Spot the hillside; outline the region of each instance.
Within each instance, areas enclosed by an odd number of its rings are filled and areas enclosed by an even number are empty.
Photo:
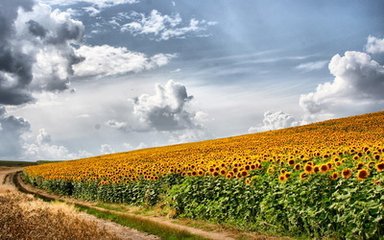
[[[138,179],[142,176],[146,179],[154,179],[169,173],[179,173],[187,175],[193,175],[220,174],[226,176],[233,173],[234,178],[241,169],[246,172],[260,167],[263,162],[268,161],[291,165],[295,163],[302,163],[315,158],[315,162],[324,162],[330,160],[332,156],[347,154],[365,153],[364,147],[368,147],[371,152],[382,150],[384,139],[384,111],[365,115],[333,120],[292,128],[207,141],[154,148],[94,157],[73,161],[51,164],[47,164],[37,167],[28,168],[29,173],[43,176],[51,179],[62,178],[77,180],[95,180],[102,179],[106,181],[117,182],[133,181]],[[245,166],[249,165],[250,169]]]
[[[384,111],[365,115],[327,121],[294,128],[193,143],[148,149],[51,164],[46,164],[25,168],[24,179],[35,186],[60,194],[87,200],[138,205],[146,208],[155,207],[173,217],[182,217],[207,220],[249,230],[300,237],[340,239],[377,239],[384,234],[384,132]]]

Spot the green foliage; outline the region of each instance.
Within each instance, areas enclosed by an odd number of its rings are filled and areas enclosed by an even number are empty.
[[[9,167],[21,167],[32,166],[38,164],[35,162],[19,161],[2,160],[0,160],[0,166]]]
[[[384,234],[384,189],[383,185],[384,177],[380,174],[374,179],[378,184],[368,181],[358,181],[354,179],[347,179],[330,180],[326,174],[314,174],[304,180],[294,177],[283,183],[278,182],[275,175],[250,175],[251,182],[247,185],[243,180],[218,177],[183,177],[176,174],[166,176],[156,181],[142,180],[125,184],[115,184],[103,185],[96,182],[69,182],[60,180],[49,180],[33,179],[24,175],[25,180],[42,188],[64,195],[71,195],[78,198],[114,203],[125,203],[138,205],[153,206],[160,202],[167,203],[171,208],[175,209],[178,216],[200,219],[204,219],[220,223],[228,223],[243,228],[260,231],[283,234],[289,234],[297,237],[302,236],[313,238],[329,237],[336,239],[380,239]]]

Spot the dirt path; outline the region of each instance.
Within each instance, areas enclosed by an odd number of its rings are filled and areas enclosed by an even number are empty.
[[[6,190],[16,190],[12,182],[13,175],[18,171],[21,171],[22,169],[22,168],[4,167],[0,167],[0,193],[5,191]]]
[[[122,239],[139,240],[155,240],[160,239],[159,237],[140,232],[134,229],[131,229],[109,221],[97,218],[91,215],[84,213],[78,213],[77,216],[78,216],[86,221],[92,222],[96,223],[99,228],[111,233],[115,234],[118,238]],[[23,169],[19,168],[14,168],[0,167],[0,193],[6,193],[10,191],[17,191],[17,189],[13,183],[14,175],[19,171]]]
[[[214,240],[232,240],[236,239],[236,234],[223,230],[219,232],[212,232],[183,225],[178,224],[173,222],[169,219],[164,217],[146,216],[139,215],[131,213],[104,209],[96,206],[96,204],[92,202],[88,202],[66,197],[64,197],[48,193],[40,189],[35,188],[30,185],[24,183],[18,174],[15,181],[23,191],[43,197],[51,200],[55,200],[62,201],[69,204],[74,204],[87,207],[92,208],[101,212],[110,213],[120,216],[125,217],[132,218],[145,221],[151,221],[155,223],[181,231],[187,232],[191,234]],[[84,213],[85,217],[89,218],[91,220],[99,221],[100,226],[110,226],[111,229],[116,228],[117,233],[122,230],[118,230],[122,227],[117,224],[107,221],[102,220],[90,215]],[[149,236],[139,232],[135,230],[129,229],[126,239],[132,238],[133,239],[160,239],[153,236]],[[253,234],[244,234],[243,236],[247,235],[246,239],[261,240],[272,240],[283,239],[287,240],[288,238],[273,237],[269,236]]]
[[[95,206],[95,204],[91,202],[87,202],[74,199],[73,198],[63,197],[48,193],[40,189],[35,188],[27,184],[23,183],[19,176],[17,181],[21,186],[22,188],[28,192],[33,194],[37,194],[44,197],[48,199],[63,201],[70,204],[74,204],[82,206],[89,207],[102,212],[111,213],[121,216],[131,218],[135,218],[140,220],[149,221],[155,222],[168,227],[182,231],[187,232],[191,234],[201,236],[208,239],[217,240],[233,240],[236,238],[231,237],[230,233],[224,232],[211,232],[195,228],[174,223],[167,219],[163,217],[159,217],[143,216],[135,214],[129,213],[124,213],[117,211],[112,210],[108,210]]]

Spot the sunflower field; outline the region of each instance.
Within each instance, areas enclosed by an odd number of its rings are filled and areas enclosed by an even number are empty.
[[[299,237],[345,239],[383,239],[384,229],[384,111],[359,116],[333,120],[292,128],[214,140],[147,149],[70,161],[27,167],[24,171],[24,179],[35,186],[60,194],[88,200],[151,206],[165,204],[176,212],[176,216],[193,218],[234,225],[241,228]]]

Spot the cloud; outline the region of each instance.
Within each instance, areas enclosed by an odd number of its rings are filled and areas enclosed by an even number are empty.
[[[384,67],[374,60],[367,54],[362,52],[348,51],[343,56],[337,55],[332,57],[329,66],[330,73],[335,77],[333,81],[324,83],[318,85],[315,91],[300,96],[299,104],[309,115],[318,115],[325,114],[330,115],[339,114],[339,115],[355,113],[378,110],[384,106]]]
[[[82,158],[92,156],[89,152],[84,151],[80,151],[77,153],[73,153],[69,151],[66,147],[59,145],[52,144],[52,139],[45,129],[40,129],[38,135],[37,135],[34,143],[24,143],[23,148],[24,151],[23,156],[24,159],[33,160],[62,160]]]
[[[170,80],[164,85],[166,86],[157,85],[155,94],[153,95],[144,94],[134,99],[133,113],[141,122],[150,128],[160,131],[171,131],[184,129],[197,128],[201,125],[195,120],[196,113],[188,108],[188,104],[193,98],[193,96],[188,95],[186,87],[180,83]]]
[[[169,139],[169,144],[178,144],[192,142],[200,141],[212,138],[212,136],[204,129],[188,129],[184,130],[172,133],[172,134]]]
[[[96,8],[93,6],[87,6],[89,7],[84,7],[83,10],[84,10],[92,17],[94,17],[98,15],[101,11],[100,9]]]
[[[168,40],[172,38],[185,38],[188,34],[201,32],[206,31],[208,27],[216,24],[216,22],[208,22],[205,20],[199,20],[192,18],[187,25],[183,21],[179,14],[172,16],[166,15],[162,15],[158,10],[152,10],[150,14],[146,16],[144,14],[135,12],[130,15],[130,18],[135,20],[131,22],[123,25],[121,29],[122,32],[129,32],[136,36],[137,35],[149,35],[157,40]]]
[[[4,0],[0,2],[0,17],[1,21],[0,28],[0,104],[11,105],[18,105],[30,102],[34,100],[32,94],[33,91],[61,91],[67,89],[69,85],[69,78],[73,73],[73,65],[78,63],[83,59],[75,54],[73,44],[78,43],[82,39],[84,28],[81,22],[72,19],[68,13],[61,12],[57,10],[52,11],[47,5],[38,4],[34,4],[34,1],[24,0],[17,1],[9,0]]]
[[[114,153],[114,151],[112,147],[111,146],[107,144],[102,144],[104,145],[101,145],[100,149],[100,153],[105,154],[109,154]]]
[[[5,107],[0,106],[0,158],[5,159],[11,159],[19,156],[22,154],[23,134],[26,132],[30,131],[30,125],[28,121],[23,118],[12,116],[8,116]]]
[[[111,119],[106,121],[105,126],[125,132],[145,132],[152,131],[169,132],[175,132],[190,129],[204,129],[204,123],[211,120],[206,112],[199,111],[195,111],[190,104],[194,96],[188,95],[186,87],[180,83],[170,80],[163,86],[159,84],[157,84],[153,95],[147,94],[143,94],[135,98],[131,99],[133,119],[128,120],[124,119]]]
[[[41,129],[40,128],[39,133],[36,139],[36,140],[39,145],[48,144],[50,144],[52,140],[51,141],[51,136],[47,133],[45,129]]]
[[[296,120],[292,115],[285,113],[281,111],[275,112],[268,111],[264,113],[263,125],[254,127],[250,127],[248,130],[249,133],[260,132],[280,129],[297,126],[303,124],[303,123],[296,121]]]
[[[108,120],[106,123],[106,125],[112,128],[117,129],[123,131],[132,131],[132,128],[128,125],[129,124],[125,122],[121,122],[114,120]]]
[[[104,8],[122,4],[132,4],[137,3],[140,1],[138,0],[39,0],[42,2],[51,5],[73,5],[79,3],[87,3],[98,8]]]
[[[375,54],[380,53],[384,53],[384,39],[379,39],[375,37],[370,35],[371,36],[368,36],[367,42],[365,48],[367,53]]]
[[[325,67],[329,61],[314,61],[316,62],[311,62],[299,64],[299,65],[295,67],[298,70],[300,70],[304,72],[309,72],[317,70],[319,70]]]
[[[160,67],[169,63],[169,60],[177,56],[173,54],[158,54],[148,57],[144,54],[130,51],[124,47],[114,47],[107,45],[102,45],[100,46],[82,46],[76,50],[76,54],[83,56],[86,56],[85,60],[74,66],[74,71],[77,76],[85,77],[88,76],[104,76],[129,73],[134,72],[138,72],[155,68]]]

